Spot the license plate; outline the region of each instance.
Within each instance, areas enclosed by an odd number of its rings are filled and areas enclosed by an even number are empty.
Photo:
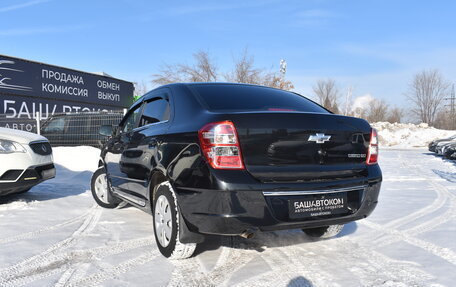
[[[47,179],[55,177],[56,173],[55,167],[51,169],[43,170],[41,173],[41,175],[43,179]]]
[[[291,199],[289,201],[289,218],[295,218],[314,217],[323,216],[347,213],[348,210],[347,205],[347,193],[337,193],[335,194],[326,194],[318,195],[320,194],[302,196],[302,197]]]

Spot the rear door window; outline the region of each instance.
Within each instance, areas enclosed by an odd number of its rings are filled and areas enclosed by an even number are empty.
[[[140,121],[139,126],[143,126],[149,124],[161,122],[168,121],[170,116],[170,106],[166,96],[161,97],[156,97],[151,100],[146,102],[143,111]]]
[[[317,104],[302,96],[291,92],[270,88],[258,86],[240,85],[227,85],[219,84],[215,85],[207,84],[193,84],[189,86],[208,110],[213,111],[292,111],[322,113],[329,113],[327,110]]]

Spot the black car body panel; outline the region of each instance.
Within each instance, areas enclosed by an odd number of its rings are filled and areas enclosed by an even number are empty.
[[[172,84],[151,91],[134,104],[121,122],[119,130],[103,147],[100,164],[105,166],[110,184],[116,196],[150,213],[155,184],[168,179],[175,190],[178,205],[187,228],[191,233],[237,235],[246,230],[271,230],[312,227],[340,224],[363,218],[369,215],[376,206],[382,178],[379,164],[366,164],[371,128],[367,122],[360,119],[332,114],[316,104],[306,99],[304,104],[313,107],[311,112],[292,109],[289,105],[268,107],[259,110],[213,109],[198,91],[199,87],[213,87],[224,90],[232,87],[260,93],[266,89],[291,94],[278,90],[250,85],[230,84]],[[202,152],[198,132],[205,124],[230,120],[236,128],[245,169],[213,169]],[[316,197],[324,199],[326,195],[344,193],[348,201],[348,208],[345,213],[316,216],[305,218],[290,218],[289,203],[294,199]],[[310,140],[312,136],[320,133],[331,138],[320,144]],[[161,110],[152,115],[152,105]]]

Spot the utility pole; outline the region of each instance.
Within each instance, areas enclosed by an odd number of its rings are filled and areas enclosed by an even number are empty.
[[[280,72],[283,78],[285,77],[287,66],[287,62],[283,59],[281,59],[280,62]]]
[[[456,128],[456,111],[455,107],[456,101],[455,89],[455,85],[453,83],[451,93],[449,98],[445,98],[445,100],[450,100],[450,113],[451,129],[455,130]],[[448,106],[447,104],[446,106]]]
[[[352,95],[353,89],[354,88],[350,85],[347,90],[347,92],[345,102],[345,111],[344,115],[347,116],[348,114],[348,108]]]

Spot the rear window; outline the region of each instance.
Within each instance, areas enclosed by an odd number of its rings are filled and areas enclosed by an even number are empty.
[[[304,97],[290,92],[269,88],[256,86],[238,85],[189,85],[189,86],[200,99],[209,111],[294,111],[305,112],[328,113],[328,111]]]

